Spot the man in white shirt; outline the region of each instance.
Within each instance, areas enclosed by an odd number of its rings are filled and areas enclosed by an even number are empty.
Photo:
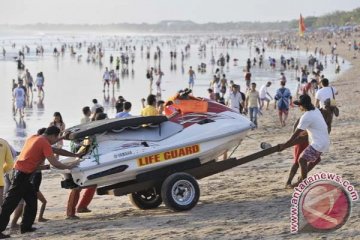
[[[321,84],[322,88],[317,91],[315,95],[316,103],[315,101],[315,106],[319,108],[324,108],[324,104],[325,100],[330,99],[335,99],[335,95],[339,94],[338,93],[337,90],[333,87],[329,86],[329,82],[328,79],[324,78],[321,80]]]
[[[24,111],[25,103],[26,93],[24,89],[23,88],[22,81],[19,81],[18,87],[14,89],[13,94],[15,102],[15,109],[14,116],[16,116],[18,109],[21,118],[24,117]]]
[[[301,169],[301,181],[307,178],[308,169],[312,169],[317,163],[321,161],[320,157],[322,153],[328,151],[329,145],[330,147],[330,142],[327,125],[321,113],[311,102],[310,96],[306,95],[301,95],[298,100],[294,101],[294,104],[299,106],[301,111],[304,111],[304,113],[301,117],[298,124],[297,128],[293,134],[287,142],[283,144],[280,144],[280,149],[281,151],[288,147],[300,136],[305,134],[304,132],[305,130],[309,138],[309,146],[305,148],[305,149],[300,156],[299,162]]]
[[[236,112],[240,113],[240,105],[243,105],[243,100],[236,84],[235,84],[231,86],[231,91],[226,102],[226,105]]]
[[[267,102],[266,109],[267,111],[268,109],[270,100],[272,100],[273,99],[271,95],[270,95],[268,91],[268,87],[272,86],[270,81],[265,84],[267,85],[262,85],[260,89],[259,95],[260,95],[261,104],[261,108],[265,107],[264,106],[264,102],[266,101]]]
[[[94,114],[95,114],[97,108],[102,108],[102,105],[99,104],[97,100],[98,99],[93,99],[92,102],[93,102],[93,106],[91,108],[91,113]]]

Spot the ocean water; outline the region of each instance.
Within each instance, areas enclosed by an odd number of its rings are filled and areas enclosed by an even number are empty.
[[[85,106],[93,106],[91,101],[94,97],[103,105],[109,117],[114,117],[116,98],[121,95],[133,104],[131,115],[139,115],[141,108],[141,98],[146,98],[150,92],[165,100],[179,90],[188,87],[188,70],[191,65],[196,73],[195,85],[193,90],[194,96],[207,97],[207,91],[217,66],[209,63],[213,54],[216,60],[220,54],[230,54],[230,61],[223,69],[228,81],[232,80],[241,86],[242,91],[246,90],[243,70],[247,59],[256,57],[255,47],[249,47],[246,41],[242,44],[237,46],[223,46],[219,43],[224,36],[217,35],[207,36],[155,35],[148,36],[137,34],[117,35],[54,33],[49,34],[43,33],[25,34],[0,33],[0,55],[3,47],[7,50],[6,57],[0,56],[0,137],[9,141],[17,150],[21,149],[27,137],[36,133],[37,129],[48,126],[53,119],[52,115],[56,111],[60,112],[67,127],[79,124],[82,114],[81,109]],[[25,45],[30,47],[30,53],[25,55],[24,65],[30,72],[35,80],[37,72],[43,71],[45,78],[45,98],[39,98],[37,91],[31,96],[25,109],[25,117],[13,116],[12,79],[16,79],[19,74],[15,60],[19,50]],[[252,81],[257,83],[258,89],[268,81],[274,82],[269,89],[272,96],[279,87],[280,70],[278,65],[276,70],[271,70],[267,61],[268,57],[274,57],[279,64],[281,55],[298,59],[302,64],[306,63],[309,55],[304,52],[273,49],[268,49],[265,45],[264,68],[252,68]],[[111,53],[115,58],[121,54],[120,44],[136,46],[134,64],[129,63],[127,71],[120,70],[120,81],[104,92],[102,77],[105,67],[115,68],[115,59],[112,67],[109,60]],[[87,47],[92,43],[101,43],[104,50],[103,61],[87,62]],[[155,74],[152,89],[150,89],[149,82],[146,78],[146,69],[150,67],[158,68],[159,64],[164,74],[160,90],[155,87],[157,78]],[[297,85],[295,70],[286,70],[287,86],[294,95]],[[51,53],[55,47],[59,50],[64,43],[75,46],[76,55],[71,55],[68,47],[64,55],[56,57]],[[328,64],[323,74],[331,80],[335,78],[335,64],[331,63],[328,55]],[[162,52],[161,62],[154,60],[154,51],[158,45]],[[188,43],[190,47],[189,55],[181,62],[181,52]],[[36,47],[42,45],[45,51],[43,56],[36,56],[35,51]],[[346,71],[350,67],[349,63],[339,58],[342,71]],[[202,62],[207,64],[206,72],[197,72],[197,66]],[[206,51],[199,55],[199,44],[206,44]],[[177,51],[177,58],[170,61],[170,51]],[[146,59],[146,46],[150,46],[150,60]],[[81,42],[83,46],[80,50],[75,45]],[[238,59],[238,64],[234,65],[234,58]],[[139,50],[144,46],[143,53]]]

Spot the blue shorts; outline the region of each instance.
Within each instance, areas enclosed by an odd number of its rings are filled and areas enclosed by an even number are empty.
[[[189,79],[189,84],[194,84],[194,79],[195,78],[191,77]]]

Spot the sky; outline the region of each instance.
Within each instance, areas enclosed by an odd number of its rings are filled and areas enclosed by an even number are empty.
[[[198,23],[240,21],[276,21],[298,19],[300,12],[304,16],[319,16],[339,10],[351,10],[360,6],[360,0],[215,0],[101,0],[0,0],[0,24],[24,24],[47,23],[78,24],[90,24],[129,23],[157,23],[163,20],[190,20]]]

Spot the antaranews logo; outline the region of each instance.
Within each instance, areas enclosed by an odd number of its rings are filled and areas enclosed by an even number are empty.
[[[341,228],[347,221],[350,215],[352,202],[358,200],[359,196],[353,185],[351,185],[349,181],[345,180],[339,175],[332,173],[321,172],[308,177],[299,184],[294,190],[291,201],[291,225],[290,227],[291,233],[304,232],[329,232]]]

